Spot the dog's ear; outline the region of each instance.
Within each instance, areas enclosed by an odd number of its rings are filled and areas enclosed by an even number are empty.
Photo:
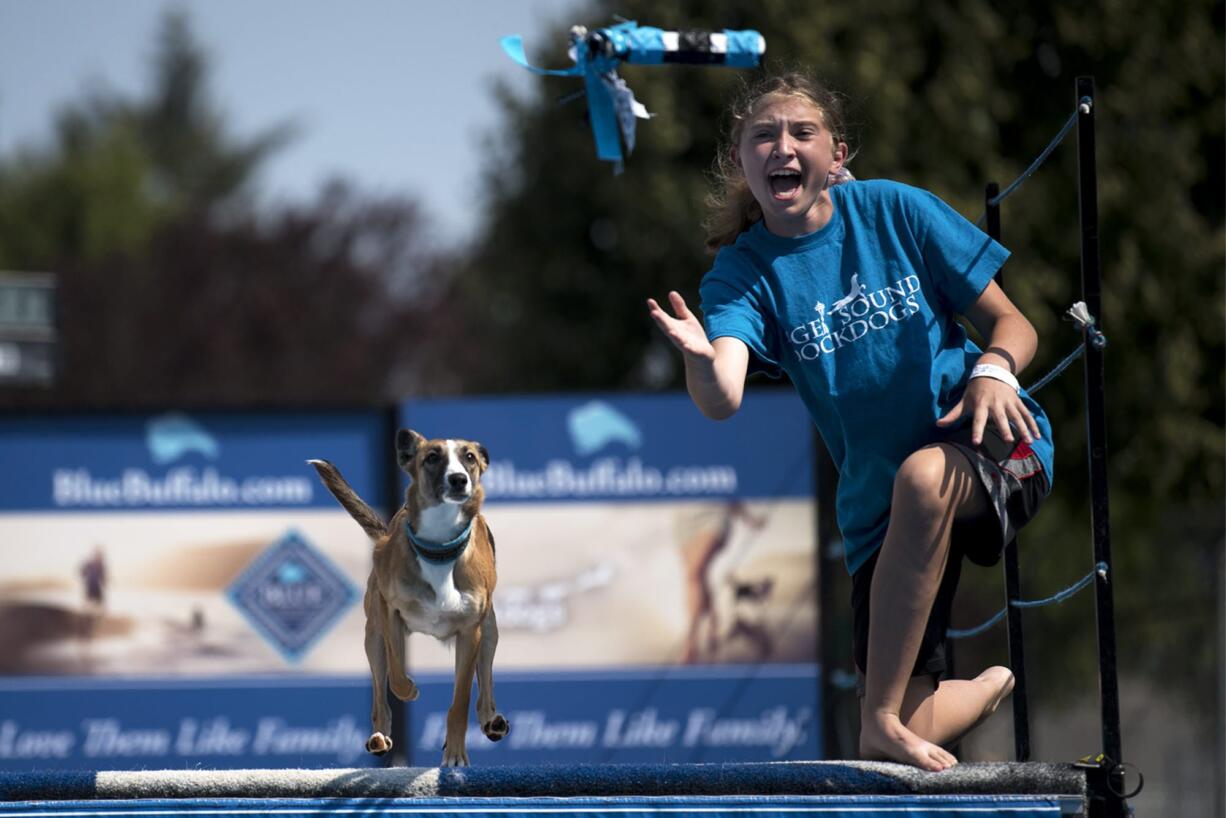
[[[477,442],[476,446],[481,459],[481,466],[483,471],[489,469],[490,459],[487,448],[483,445]]]
[[[426,438],[412,430],[402,428],[397,431],[395,445],[398,465],[406,472],[420,446]]]

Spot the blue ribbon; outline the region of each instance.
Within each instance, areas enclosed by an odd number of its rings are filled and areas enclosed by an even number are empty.
[[[635,21],[627,21],[614,26],[598,29],[591,35],[573,36],[570,54],[575,64],[565,69],[546,69],[531,65],[526,58],[521,37],[517,35],[504,36],[500,42],[505,53],[520,66],[541,76],[583,76],[589,107],[589,117],[599,159],[615,163],[615,173],[620,173],[623,166],[622,140],[626,143],[626,153],[633,152],[636,117],[650,116],[636,103],[632,91],[615,75],[619,63],[662,65],[667,53],[662,29],[637,25]],[[758,64],[763,40],[758,32],[723,30],[728,42],[723,65],[740,68],[754,67]],[[609,45],[593,52],[588,36],[595,37]]]

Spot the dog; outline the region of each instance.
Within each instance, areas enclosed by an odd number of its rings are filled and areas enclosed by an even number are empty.
[[[373,565],[365,593],[365,648],[373,683],[372,732],[365,745],[366,751],[380,756],[392,749],[390,709],[386,697],[387,686],[402,701],[416,701],[420,690],[405,671],[405,639],[409,632],[429,634],[443,641],[455,640],[456,658],[453,701],[448,711],[441,767],[469,766],[465,737],[474,672],[478,683],[477,714],[482,731],[490,740],[499,741],[509,733],[510,725],[498,711],[494,700],[492,666],[499,635],[492,598],[496,583],[494,538],[480,510],[484,495],[479,479],[489,465],[489,454],[483,445],[463,439],[427,439],[413,430],[399,428],[395,440],[396,462],[411,478],[404,503],[388,524],[356,494],[332,463],[310,459],[325,486],[374,541]]]

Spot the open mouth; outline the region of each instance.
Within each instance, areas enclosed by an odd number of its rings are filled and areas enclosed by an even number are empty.
[[[792,169],[779,169],[771,172],[768,177],[770,189],[773,197],[780,201],[787,201],[793,199],[800,193],[802,186],[802,177],[799,171]]]

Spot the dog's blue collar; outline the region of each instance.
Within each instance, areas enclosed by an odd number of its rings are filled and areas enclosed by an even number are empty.
[[[436,563],[446,563],[456,560],[463,552],[468,544],[475,519],[475,515],[465,528],[456,538],[444,543],[436,543],[419,540],[407,522],[405,526],[406,533],[416,553],[425,560]]]

